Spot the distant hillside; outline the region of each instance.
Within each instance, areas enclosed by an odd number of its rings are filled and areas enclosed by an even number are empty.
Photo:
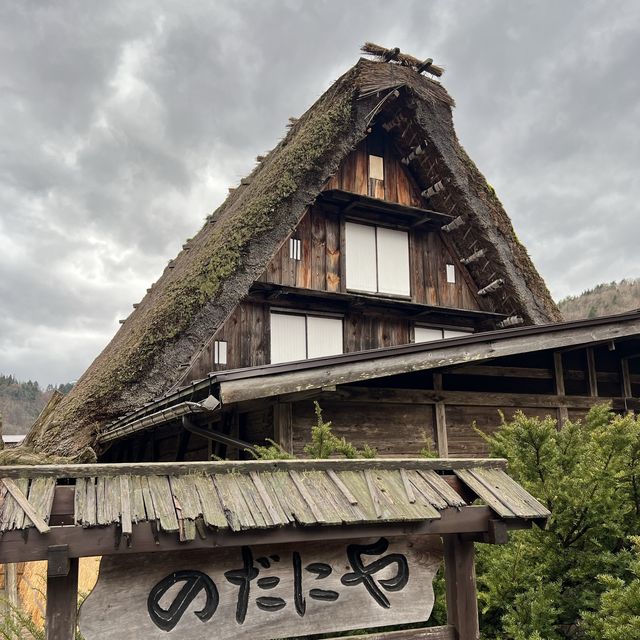
[[[558,302],[558,306],[565,320],[572,320],[586,318],[592,318],[619,313],[640,308],[640,278],[629,280],[623,280],[618,283],[614,282],[601,284],[576,296],[570,296]]]
[[[33,381],[21,382],[11,375],[0,375],[0,413],[3,425],[2,431],[5,435],[26,433],[50,397],[53,391],[57,390],[66,394],[73,387],[72,383],[62,384],[57,386],[49,385],[45,389],[41,389],[38,383]]]

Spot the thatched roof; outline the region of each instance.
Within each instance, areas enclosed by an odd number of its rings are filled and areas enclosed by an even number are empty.
[[[25,444],[47,454],[73,456],[86,447],[94,446],[99,429],[111,420],[170,390],[181,379],[180,365],[190,362],[262,273],[279,245],[293,230],[346,155],[365,137],[373,120],[400,118],[409,139],[428,140],[437,166],[438,177],[447,183],[446,195],[433,197],[432,206],[462,216],[463,224],[449,235],[460,255],[468,255],[482,245],[492,268],[474,274],[482,265],[468,267],[478,283],[488,284],[488,277],[505,281],[497,293],[502,307],[523,317],[529,325],[560,319],[546,286],[517,238],[508,217],[494,193],[457,141],[452,121],[453,100],[439,82],[421,75],[412,67],[394,63],[361,60],[345,74],[291,127],[285,137],[212,215],[200,231],[173,260],[108,345],[46,420],[38,421]],[[433,183],[433,162],[412,167],[416,180],[425,188]],[[404,137],[398,136],[398,146],[402,148]]]

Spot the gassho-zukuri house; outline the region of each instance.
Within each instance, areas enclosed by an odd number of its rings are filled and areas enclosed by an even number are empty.
[[[395,626],[394,632],[372,632],[371,638],[430,638],[471,640],[479,637],[473,553],[474,543],[504,543],[510,529],[543,525],[550,512],[508,476],[504,461],[490,459],[472,423],[489,432],[499,424],[498,412],[557,416],[559,422],[582,417],[593,404],[608,401],[617,412],[640,407],[640,312],[565,323],[497,197],[458,142],[452,123],[453,100],[440,83],[441,67],[394,50],[368,44],[362,49],[374,59],[359,59],[300,119],[292,120],[284,138],[229,195],[148,291],[67,397],[56,397],[39,418],[22,446],[1,453],[0,563],[48,560],[47,637],[72,639],[76,621],[78,557],[103,555],[98,584],[81,608],[80,627],[87,640],[115,638],[249,638],[256,640]],[[357,446],[375,445],[379,457],[365,460],[304,460],[303,450],[315,421],[314,401],[336,432]],[[433,604],[432,578],[444,556],[448,626],[401,629],[428,620]],[[254,461],[251,449],[272,439],[296,460]],[[434,443],[440,458],[419,459],[426,442]]]

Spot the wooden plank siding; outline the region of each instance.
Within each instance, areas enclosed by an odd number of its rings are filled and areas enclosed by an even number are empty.
[[[332,429],[336,436],[343,438],[360,448],[367,444],[376,448],[379,456],[387,457],[410,456],[417,456],[429,440],[432,444],[435,440],[433,408],[427,405],[406,404],[382,405],[344,402],[323,397],[320,401],[324,421],[332,421]],[[312,428],[316,423],[313,401],[309,400],[292,404],[293,446],[293,455],[304,456],[304,446],[309,442]]]
[[[270,360],[269,336],[271,304],[245,301],[240,303],[191,367],[189,380],[204,378],[210,371],[267,365]],[[344,353],[369,349],[406,344],[411,341],[411,331],[412,323],[408,319],[379,313],[365,313],[357,310],[343,314]],[[218,365],[214,363],[214,342],[220,340],[227,341],[227,365]],[[276,302],[274,306],[282,308],[285,304]],[[289,307],[291,311],[295,311],[295,307]]]
[[[340,189],[361,195],[369,195],[408,206],[420,207],[424,204],[421,197],[419,188],[400,160],[388,138],[380,139],[374,136],[370,136],[358,145],[355,150],[346,157],[338,171],[327,183],[325,189]],[[369,154],[380,155],[384,158],[384,181],[372,181],[369,177]]]
[[[299,225],[290,237],[301,240],[302,254],[300,261],[290,258],[289,241],[285,242],[258,281],[291,287],[297,287],[322,291],[347,291],[342,275],[341,244],[342,228],[338,214],[325,211],[318,204],[310,208]],[[482,307],[464,274],[465,268],[447,247],[439,232],[431,230],[417,228],[409,231],[409,240],[411,300],[416,303],[472,310],[490,310]],[[456,283],[447,282],[446,269],[448,264],[453,264],[456,270]]]

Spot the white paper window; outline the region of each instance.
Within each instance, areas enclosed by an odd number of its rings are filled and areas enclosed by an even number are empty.
[[[416,326],[414,330],[414,342],[416,343],[429,342],[437,340],[441,340],[443,337],[443,330],[438,328],[424,327]]]
[[[378,281],[378,292],[406,296],[410,295],[408,232],[377,227],[377,259]]]
[[[346,236],[345,246],[346,258],[346,282],[347,288],[355,290],[377,292],[376,227],[347,222],[345,226]]]
[[[452,264],[447,264],[446,267],[446,273],[447,283],[455,283],[456,281],[456,273],[455,266]]]
[[[314,358],[323,356],[336,355],[343,353],[343,328],[342,319],[338,318],[307,316],[307,358]]]
[[[302,360],[306,358],[306,321],[305,316],[288,314],[271,313],[271,364],[298,360]]]
[[[408,232],[347,222],[345,226],[346,238],[345,244],[346,258],[346,283],[347,289],[407,296],[410,296],[409,257]]]
[[[442,339],[465,336],[469,335],[474,332],[467,330],[462,330],[446,329],[431,327],[416,326],[414,329],[414,343],[428,342]]]
[[[214,341],[214,364],[225,365],[227,364],[227,341]]]
[[[301,240],[296,238],[290,238],[289,243],[289,254],[291,259],[296,260],[301,260]]]
[[[340,318],[271,312],[271,364],[339,354],[343,353],[343,324]]]
[[[443,337],[446,338],[459,337],[463,336],[467,336],[474,332],[471,331],[457,330],[444,329],[443,332]]]
[[[369,155],[369,178],[371,179],[384,180],[384,165],[383,158],[379,156],[373,155]]]

